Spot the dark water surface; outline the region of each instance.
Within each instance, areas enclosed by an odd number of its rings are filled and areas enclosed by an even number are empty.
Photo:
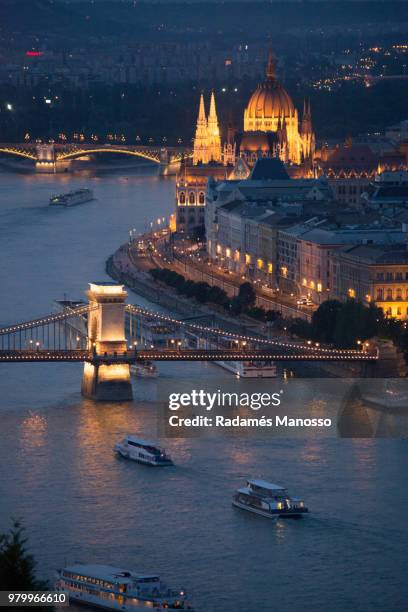
[[[395,439],[340,440],[325,438],[302,440],[231,437],[227,439],[171,439],[163,442],[178,464],[173,468],[154,470],[115,458],[112,448],[116,440],[129,431],[148,437],[156,437],[156,381],[136,381],[134,402],[122,404],[96,404],[79,396],[81,365],[62,364],[35,365],[25,364],[0,367],[0,531],[6,529],[12,516],[24,519],[41,576],[52,580],[54,569],[75,561],[110,563],[136,569],[159,571],[169,582],[187,588],[200,612],[326,611],[387,612],[405,610],[408,598],[407,575],[407,441]],[[144,230],[152,218],[170,213],[173,203],[174,183],[141,171],[122,174],[46,176],[0,173],[0,325],[25,320],[51,311],[54,298],[82,296],[89,280],[105,280],[104,261],[127,236],[129,228]],[[305,498],[313,513],[302,521],[272,522],[231,508],[231,493],[252,475],[286,484],[293,493]],[[98,200],[69,210],[51,210],[47,205],[50,194],[82,186],[92,186]],[[220,373],[213,365],[185,364],[182,373],[198,383]],[[180,373],[178,364],[161,364],[162,380],[174,381]]]

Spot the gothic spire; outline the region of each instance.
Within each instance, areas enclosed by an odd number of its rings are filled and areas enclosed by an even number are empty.
[[[214,91],[212,91],[211,96],[210,103],[210,107],[208,119],[211,120],[211,119],[214,120],[218,121],[216,111],[215,100]]]
[[[219,131],[218,120],[216,111],[214,91],[212,91],[211,95],[210,104],[210,108],[208,118],[208,128],[209,136],[214,137],[219,137]]]
[[[268,80],[274,80],[276,77],[276,69],[275,62],[272,50],[270,48],[269,50],[268,59],[266,72],[266,76]]]
[[[197,124],[200,123],[206,122],[206,118],[204,100],[203,93],[201,93],[200,100],[199,108],[199,112],[198,117]]]

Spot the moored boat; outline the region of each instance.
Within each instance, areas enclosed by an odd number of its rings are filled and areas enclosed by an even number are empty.
[[[185,590],[176,590],[168,588],[161,580],[159,575],[155,574],[140,573],[107,565],[95,565],[77,564],[58,570],[55,585],[56,591],[67,594],[71,603],[77,603],[115,610],[124,610],[132,612],[146,612],[153,609],[184,610],[194,610],[187,601]]]
[[[216,361],[215,363],[226,370],[235,374],[239,378],[273,378],[277,377],[277,368],[275,363],[270,361],[261,361],[257,362],[251,361]]]
[[[137,438],[135,436],[127,435],[123,440],[115,445],[114,450],[121,456],[127,459],[133,460],[151,466],[170,466],[174,463],[164,449],[149,441]]]
[[[148,361],[146,362],[142,362],[130,365],[130,372],[133,376],[143,378],[157,378],[158,374],[157,367],[152,362]]]
[[[303,514],[309,512],[303,500],[289,496],[287,491],[284,487],[262,480],[255,479],[247,481],[247,486],[237,490],[233,497],[232,504],[236,507],[273,519],[280,518],[300,518]]]

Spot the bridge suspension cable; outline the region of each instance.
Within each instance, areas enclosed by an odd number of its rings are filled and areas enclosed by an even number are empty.
[[[87,314],[90,309],[89,305],[85,305],[74,309],[66,310],[60,313],[46,315],[41,318],[16,324],[11,326],[0,328],[0,335],[5,335],[42,326],[64,320],[73,317]]]
[[[128,304],[126,307],[128,313],[138,314],[147,317],[190,328],[197,331],[208,333],[237,340],[257,343],[269,346],[274,346],[287,349],[304,351],[319,354],[335,354],[342,357],[350,356],[362,353],[352,349],[339,349],[324,347],[319,347],[312,345],[293,342],[286,342],[258,337],[259,336],[244,335],[215,328],[192,322],[180,320],[167,315],[145,309],[141,307]]]

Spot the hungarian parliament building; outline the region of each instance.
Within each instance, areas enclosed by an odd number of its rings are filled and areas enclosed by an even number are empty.
[[[176,196],[176,216],[175,223],[177,231],[184,233],[204,225],[205,192],[208,178],[212,177],[216,180],[242,180],[248,178],[257,160],[261,158],[277,158],[282,161],[290,177],[294,179],[308,179],[326,176],[333,190],[335,199],[346,204],[355,204],[377,173],[383,170],[407,169],[408,143],[401,143],[400,147],[392,147],[387,151],[375,152],[367,144],[353,145],[350,138],[343,144],[330,148],[326,146],[316,147],[316,140],[313,128],[310,102],[304,101],[301,115],[286,90],[278,80],[273,53],[269,52],[264,81],[260,83],[250,98],[243,115],[243,130],[240,134],[228,127],[226,141],[222,142],[214,93],[211,94],[208,116],[206,112],[203,93],[200,98],[192,158],[182,162],[177,179]]]

